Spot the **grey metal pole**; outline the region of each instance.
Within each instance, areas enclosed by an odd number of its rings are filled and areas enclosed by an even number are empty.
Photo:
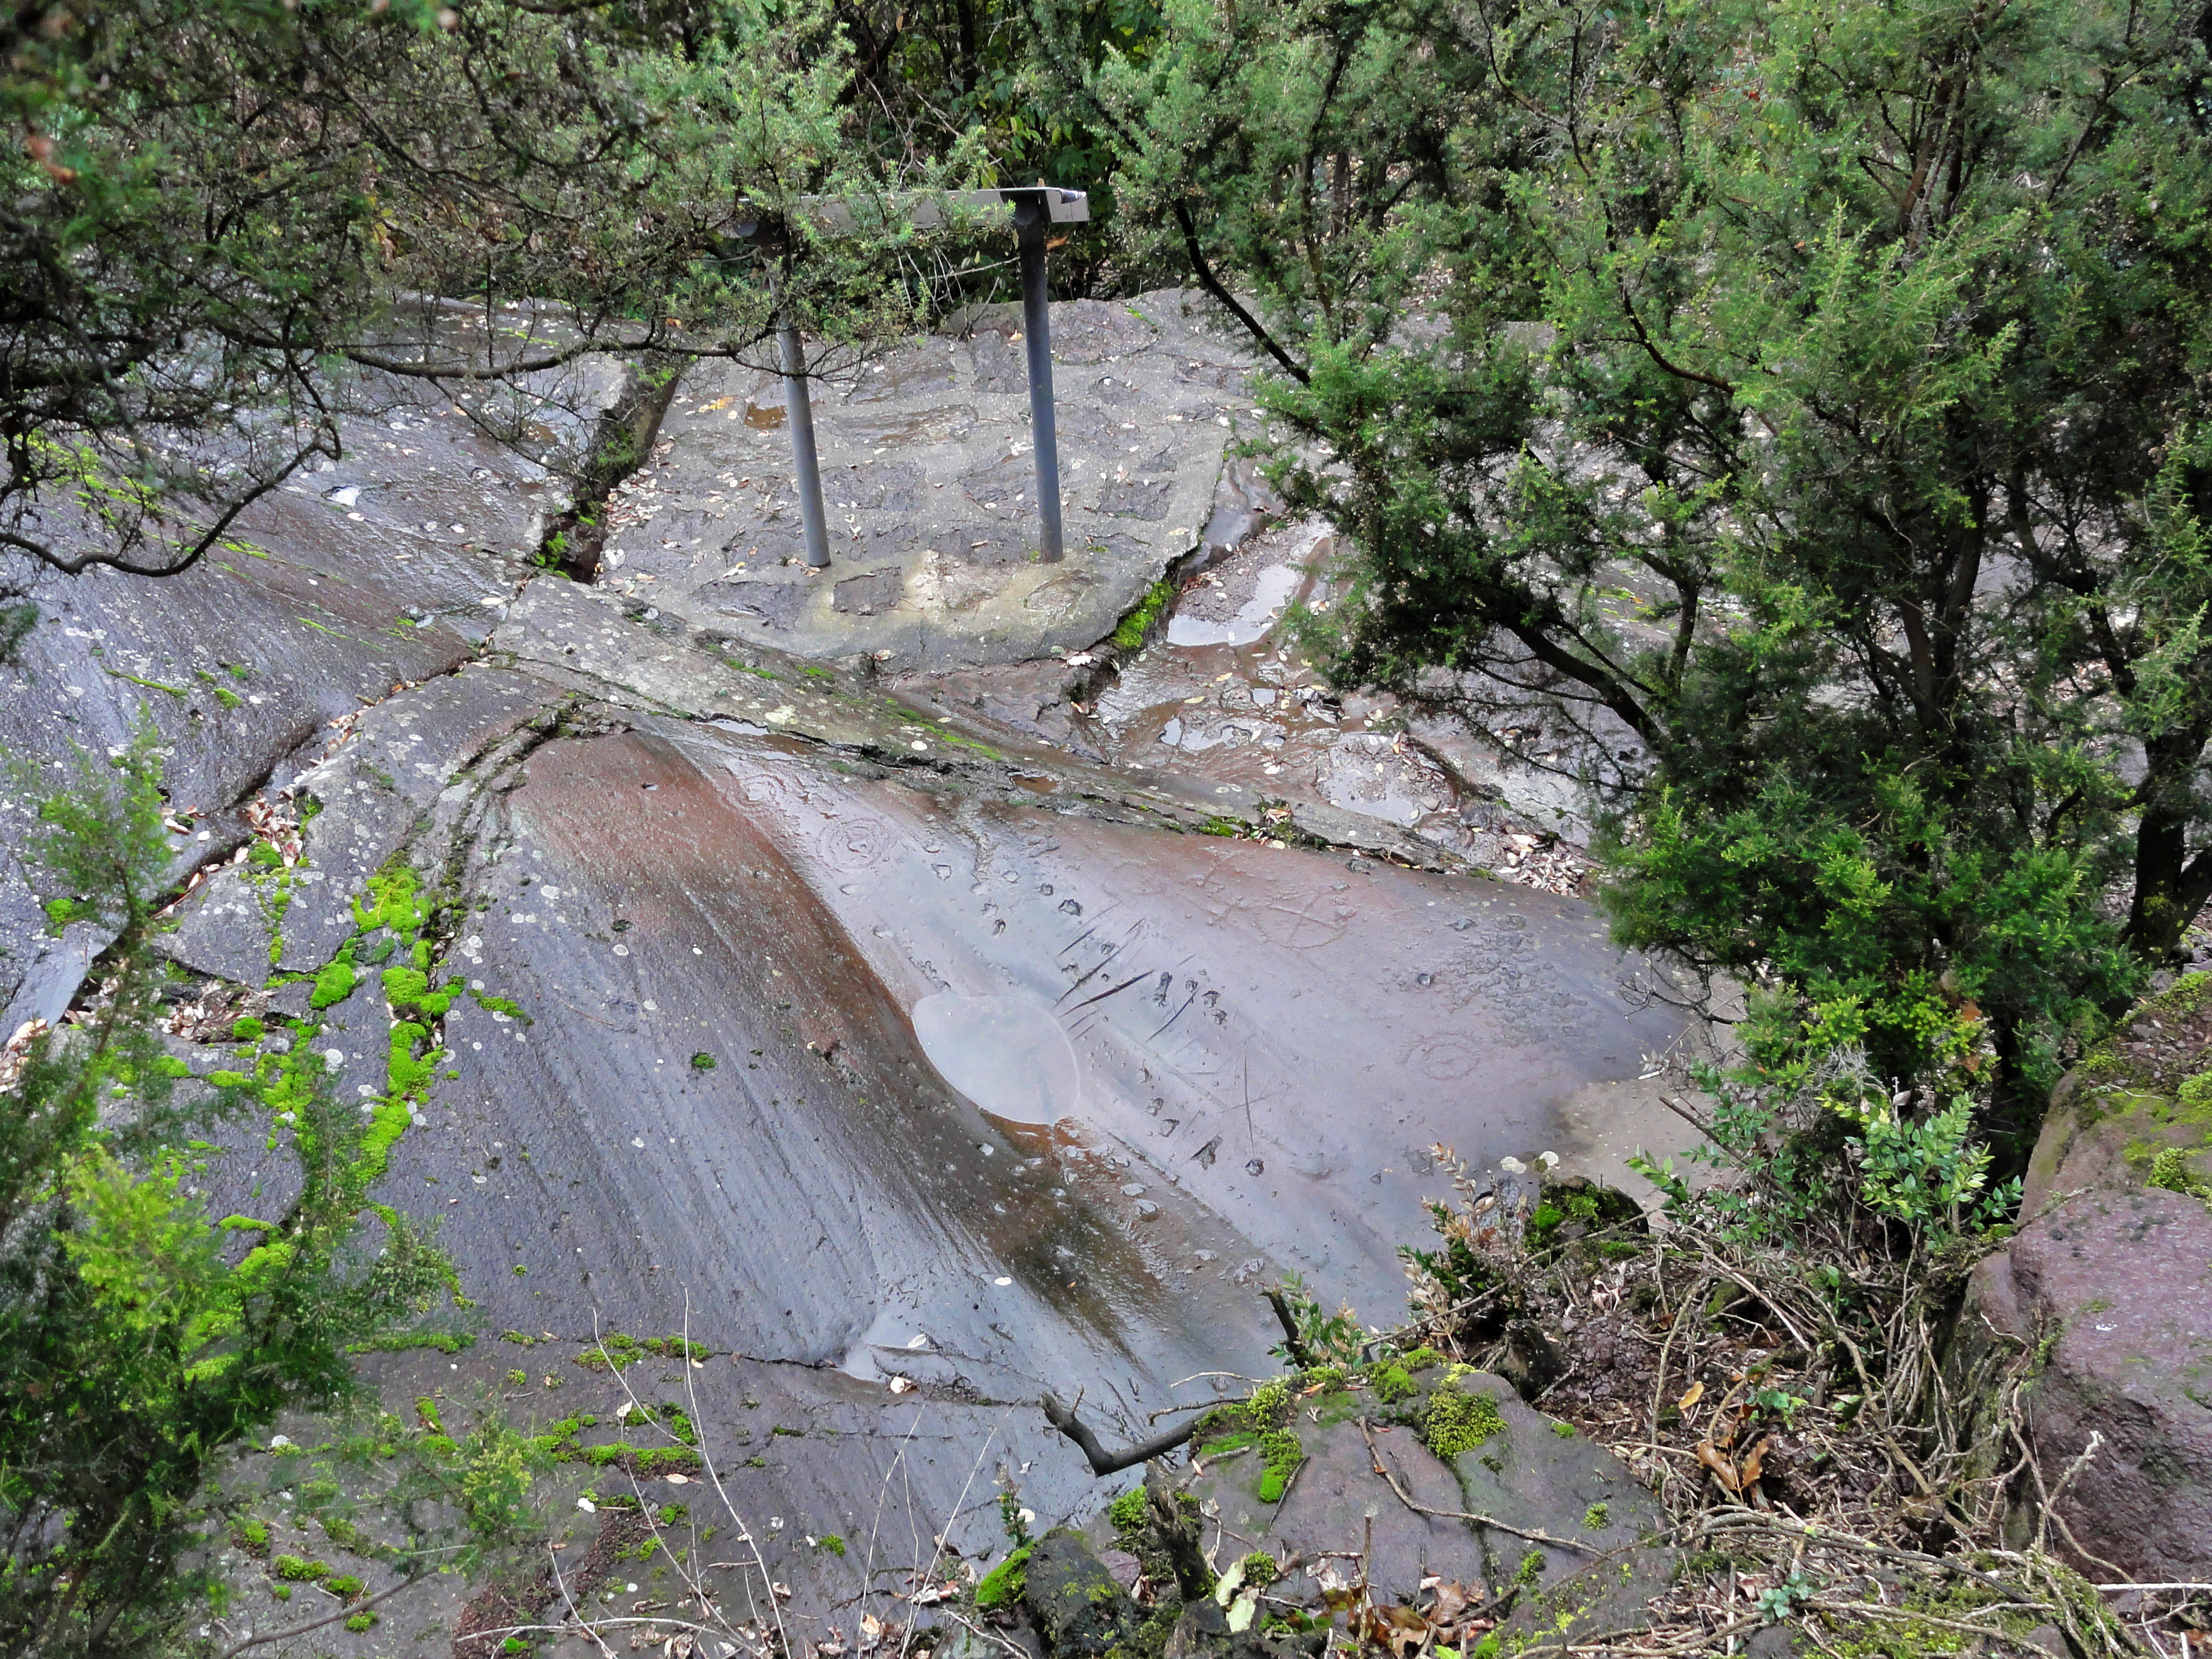
[[[744,210],[741,202],[739,216],[730,228],[734,246],[742,246],[757,256],[765,256],[765,273],[777,325],[785,404],[795,465],[807,564],[817,568],[830,566],[826,521],[802,343],[794,322],[783,303],[775,259],[785,243],[786,232],[781,221]]]
[[[831,562],[827,539],[826,520],[801,338],[796,325],[778,301],[778,318],[783,391],[797,478],[807,564],[817,568],[828,567]]]
[[[1048,322],[1046,243],[1051,221],[1042,191],[1017,199],[1012,211],[1018,240],[1027,365],[1038,499],[1042,515],[1042,562],[1055,564],[1063,559],[1063,538]]]

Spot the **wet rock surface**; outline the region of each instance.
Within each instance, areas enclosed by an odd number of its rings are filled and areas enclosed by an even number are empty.
[[[2195,975],[2136,1011],[2103,1048],[2062,1082],[2030,1164],[2018,1234],[1974,1268],[1965,1314],[1968,1347],[1980,1346],[1978,1324],[2034,1357],[2025,1397],[2033,1447],[2046,1468],[2065,1470],[2097,1440],[2096,1450],[2068,1483],[2057,1509],[2075,1540],[2097,1540],[2085,1569],[2138,1582],[2193,1581],[2212,1572],[2212,1097],[2205,1091],[2212,1041],[2212,981]]]
[[[143,712],[161,734],[177,819],[178,928],[166,940],[188,1009],[171,1035],[197,1070],[256,1063],[228,1019],[250,1006],[270,1024],[260,1051],[321,1054],[339,1097],[404,1120],[377,1197],[440,1226],[471,1301],[473,1349],[370,1358],[388,1397],[500,1395],[529,1421],[618,1407],[615,1380],[574,1362],[596,1334],[701,1344],[705,1370],[653,1358],[655,1387],[696,1389],[700,1445],[731,1450],[744,1523],[809,1632],[842,1619],[853,1557],[794,1540],[877,1527],[873,1571],[988,1560],[1003,1547],[995,1492],[1015,1491],[1046,1526],[1089,1518],[1108,1493],[1035,1410],[1041,1389],[1086,1390],[1086,1413],[1133,1437],[1201,1371],[1267,1372],[1276,1330],[1257,1289],[1287,1268],[1387,1321],[1403,1296],[1395,1246],[1425,1230],[1435,1142],[1476,1159],[1592,1141],[1573,1110],[1685,1036],[1681,1017],[1644,997],[1580,900],[1468,873],[1516,850],[1475,827],[1467,791],[1374,704],[1328,700],[1271,641],[1291,579],[1319,593],[1317,538],[1294,526],[1243,538],[1103,690],[1073,665],[1206,525],[1241,374],[1172,305],[1058,322],[1071,438],[1097,501],[1070,514],[1120,550],[1043,572],[1017,556],[942,561],[977,597],[928,611],[933,513],[1014,539],[1001,442],[1025,396],[1003,317],[872,368],[821,423],[875,441],[840,500],[859,533],[827,576],[710,570],[709,537],[781,533],[766,392],[686,385],[663,435],[676,469],[639,477],[596,586],[541,571],[538,540],[570,504],[559,468],[489,443],[462,404],[402,398],[357,422],[349,459],[241,524],[241,550],[155,588],[100,576],[49,586],[0,714],[0,742],[42,759],[122,744]],[[0,884],[8,1024],[62,1014],[102,941],[82,928],[54,940],[12,866]],[[226,1129],[208,1184],[222,1206],[260,1202],[269,1124]],[[1359,1486],[1358,1460],[1334,1443],[1287,1516]],[[547,455],[627,395],[606,377],[581,386]],[[789,595],[785,627],[701,596],[714,583]],[[411,1050],[387,969],[427,962]]]
[[[1280,623],[1295,604],[1325,612],[1339,589],[1334,540],[1313,523],[1269,524],[1264,513],[1238,520],[1249,533],[1182,581],[1170,614],[1140,649],[1079,653],[1074,665],[1053,661],[901,678],[900,690],[929,708],[975,713],[1033,739],[1127,772],[1186,779],[1221,809],[1297,833],[1343,841],[1348,824],[1364,824],[1522,884],[1562,895],[1579,892],[1588,861],[1562,835],[1583,834],[1571,781],[1502,760],[1497,746],[1459,720],[1380,695],[1342,694],[1328,686],[1284,637]]]
[[[1203,325],[1181,292],[1168,290],[1117,305],[1084,301],[1052,307],[1066,562],[1039,563],[1037,493],[1018,309],[988,307],[965,315],[952,334],[926,337],[816,383],[811,397],[833,557],[826,571],[806,568],[780,380],[736,363],[702,362],[680,381],[652,463],[619,489],[603,568],[614,588],[757,644],[820,658],[869,657],[899,670],[1012,663],[1079,648],[1107,635],[1172,562],[1197,549],[1213,515],[1223,449],[1252,411],[1242,392],[1245,361]]]
[[[0,748],[55,765],[73,744],[99,754],[126,743],[140,718],[151,721],[161,741],[179,836],[179,875],[230,853],[244,837],[230,811],[287,761],[305,763],[328,738],[330,723],[454,669],[469,659],[529,566],[543,523],[569,503],[569,483],[557,465],[597,407],[619,394],[614,377],[586,371],[544,409],[549,424],[536,434],[551,466],[485,435],[459,404],[404,384],[358,387],[360,410],[344,422],[349,459],[300,476],[241,514],[232,536],[188,573],[154,583],[96,569],[77,579],[43,578],[33,591],[41,616],[0,677]],[[16,867],[0,872],[0,995],[8,1024],[60,1015],[97,945],[82,933],[48,941]]]

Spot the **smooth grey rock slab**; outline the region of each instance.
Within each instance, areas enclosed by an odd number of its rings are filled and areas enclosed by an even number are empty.
[[[1542,1151],[1565,1127],[1552,1109],[1591,1080],[1632,1077],[1681,1030],[1677,1015],[1628,996],[1620,957],[1585,904],[1499,885],[1424,875],[1364,860],[1127,826],[931,791],[926,774],[906,782],[847,776],[762,738],[671,727],[668,764],[692,768],[732,813],[783,850],[791,871],[906,1020],[925,997],[1014,998],[1056,1021],[1078,1058],[1080,1104],[1064,1121],[1103,1158],[1120,1158],[1152,1201],[1197,1201],[1266,1254],[1367,1308],[1396,1308],[1403,1291],[1395,1246],[1424,1232],[1436,1182],[1425,1150],[1439,1140],[1478,1160]],[[1137,1225],[1126,1194],[1109,1201],[1124,1227]]]
[[[818,382],[813,399],[834,563],[820,574],[805,571],[781,393],[759,370],[703,361],[681,383],[651,466],[622,497],[601,582],[698,620],[726,620],[742,636],[817,659],[867,656],[896,670],[1010,663],[1080,648],[1103,638],[1172,562],[1195,550],[1213,521],[1224,449],[1249,411],[1241,394],[1246,364],[1170,290],[1123,305],[1079,301],[1052,308],[1066,559],[1058,568],[1037,563],[1038,508],[1018,310],[991,307],[963,316],[957,337],[932,336],[857,366],[846,382]],[[902,577],[889,604],[854,602],[851,584],[896,564]]]
[[[817,787],[805,768],[730,766],[725,756],[773,754],[720,733],[680,732],[550,742],[530,756],[523,787],[501,798],[473,842],[463,893],[468,920],[448,963],[522,1016],[456,1003],[430,1125],[398,1142],[387,1188],[393,1202],[446,1218],[442,1237],[492,1327],[528,1329],[594,1308],[613,1329],[674,1330],[689,1308],[694,1336],[711,1345],[880,1377],[894,1371],[1018,1398],[1054,1376],[1097,1378],[1094,1399],[1142,1398],[1212,1353],[1263,1352],[1266,1305],[1225,1276],[1185,1274],[1194,1261],[1229,1261],[1240,1248],[1225,1225],[1187,1199],[1139,1232],[1103,1155],[1062,1164],[1049,1141],[1020,1145],[937,1079],[907,1022],[903,984],[886,984],[803,868],[818,854],[851,864],[866,858],[877,831],[859,813],[798,845],[763,792]]]
[[[594,439],[599,417],[624,393],[627,375],[612,360],[592,356],[506,391],[453,400],[428,382],[362,373],[337,387],[343,458],[301,472],[240,514],[226,540],[189,572],[153,582],[96,568],[76,578],[29,571],[40,618],[19,647],[17,667],[0,669],[0,749],[52,768],[74,744],[98,754],[124,744],[142,716],[160,733],[171,806],[205,815],[179,849],[178,875],[228,850],[242,832],[222,816],[295,751],[313,747],[330,721],[457,667],[491,629],[550,519],[573,501],[568,464]],[[83,926],[52,940],[15,863],[0,868],[0,1014],[5,1023],[59,1014],[102,940]],[[476,313],[441,319],[446,331],[482,326]]]
[[[472,665],[363,712],[350,731],[298,773],[292,792],[314,799],[322,810],[310,826],[308,860],[295,870],[280,923],[283,952],[274,966],[287,971],[312,971],[325,964],[356,928],[350,905],[470,761],[558,696],[542,684],[510,672]],[[258,985],[269,972],[273,893],[267,878],[257,882],[244,866],[232,866],[205,882],[183,905],[177,932],[162,941],[165,953],[195,970]]]

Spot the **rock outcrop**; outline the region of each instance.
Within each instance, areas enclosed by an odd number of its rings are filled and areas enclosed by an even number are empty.
[[[2061,1083],[2030,1165],[2018,1233],[1973,1271],[1964,1318],[1970,1348],[1994,1336],[2019,1344],[2033,1358],[2024,1400],[2031,1443],[2048,1483],[2073,1471],[2056,1504],[2051,1542],[2072,1551],[2094,1577],[2149,1582],[2203,1581],[2212,1575],[2212,976],[2196,975],[2137,1009],[2105,1046]]]
[[[1654,1500],[1613,1455],[1523,1404],[1508,1382],[1421,1350],[1352,1380],[1329,1367],[1262,1385],[1249,1399],[1212,1408],[1193,1426],[1186,1461],[1151,1465],[1143,1485],[1118,1498],[1079,1541],[1058,1534],[1030,1552],[1023,1601],[1048,1651],[1090,1654],[1103,1651],[1231,1654],[1244,1659],[1304,1651],[1332,1623],[1398,1648],[1431,1641],[1492,1653],[1540,1629],[1552,1638],[1641,1625],[1646,1601],[1674,1581],[1680,1563],[1658,1540],[1665,1524]],[[1070,1584],[1079,1584],[1106,1620],[1069,1626]],[[1079,1552],[1103,1565],[1075,1572],[1064,1563]]]
[[[550,571],[550,526],[579,507],[569,472],[491,446],[459,404],[404,388],[347,418],[347,458],[268,498],[216,561],[157,586],[103,574],[37,589],[40,619],[0,680],[0,747],[42,763],[121,744],[143,717],[163,748],[175,836],[174,1045],[192,1070],[260,1078],[319,1055],[331,1088],[375,1126],[379,1200],[439,1223],[471,1307],[436,1347],[362,1358],[370,1381],[404,1401],[502,1390],[538,1431],[623,1407],[621,1380],[584,1359],[599,1337],[629,1340],[659,1407],[681,1400],[733,1502],[763,1523],[758,1571],[793,1589],[793,1623],[823,1620],[861,1569],[822,1541],[885,1527],[975,1556],[997,1530],[969,1488],[1015,1467],[1039,1512],[1079,1522],[1104,1496],[1066,1444],[992,1404],[1093,1377],[1092,1411],[1131,1431],[1173,1380],[1216,1367],[1255,1370],[1273,1334],[1258,1285],[1287,1267],[1382,1316],[1404,1293],[1396,1244],[1425,1231],[1436,1141],[1478,1158],[1553,1144],[1573,1160],[1589,1127],[1560,1108],[1685,1037],[1680,1012],[1634,994],[1598,919],[1577,900],[1488,879],[1352,792],[1260,814],[1264,769],[1245,782],[1077,754],[976,704],[930,709],[840,650],[833,667],[775,647],[799,638],[674,599],[713,525],[760,530],[684,447],[739,444],[730,409],[684,402],[665,437],[697,500],[627,498],[617,546],[652,548],[590,586]],[[1229,398],[1182,342],[1144,349],[1147,375],[1183,388],[1172,465],[1129,455],[1118,415],[1115,484],[1171,481],[1170,509],[1095,573],[1145,587],[1217,479]],[[0,868],[0,1035],[67,1010],[106,939],[81,922],[55,939],[15,862]],[[282,1203],[281,1122],[222,1125],[206,1182],[216,1213]],[[868,553],[844,607],[788,565],[750,574],[809,600],[806,621],[858,646],[914,622],[881,604],[894,554]],[[570,1435],[560,1465],[585,1502],[590,1470],[642,1471],[651,1504],[690,1501],[678,1468]],[[1119,612],[1094,595],[1014,651],[1092,640]],[[860,527],[872,536],[900,516],[896,470],[951,465],[919,431]],[[1032,607],[1040,572],[1013,560],[965,616]],[[626,394],[592,381],[563,431],[580,451]],[[1306,1473],[1284,1512],[1293,1522],[1358,1461],[1339,1448]],[[1398,756],[1384,732],[1346,732],[1369,778]],[[1255,580],[1216,622],[1273,615]],[[1245,699],[1291,698],[1255,658]],[[990,358],[988,330],[943,355]],[[857,394],[841,422],[886,412]]]

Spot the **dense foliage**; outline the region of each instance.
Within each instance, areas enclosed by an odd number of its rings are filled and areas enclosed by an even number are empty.
[[[2212,714],[2204,607],[2212,596],[2211,82],[2202,1],[1799,0],[1525,8],[1399,0],[1252,7],[1170,4],[1157,48],[1062,81],[1070,106],[1116,136],[1127,222],[1185,258],[1270,355],[1281,471],[1296,498],[1333,516],[1357,549],[1351,598],[1313,624],[1342,674],[1458,703],[1578,770],[1607,807],[1618,934],[1762,987],[1752,1046],[1785,1085],[1827,1056],[1862,1048],[1877,1077],[1926,1078],[2029,1114],[2073,1042],[2172,954],[2212,889],[2205,752]],[[1046,26],[1077,27],[1082,8],[1052,1]]]
[[[220,1454],[286,1411],[343,1402],[355,1388],[346,1348],[410,1326],[450,1280],[450,1269],[416,1226],[368,1194],[382,1169],[378,1120],[335,1099],[322,1054],[303,1042],[270,1044],[266,1065],[196,1079],[164,1048],[159,1022],[163,966],[151,949],[171,856],[150,732],[112,763],[82,755],[68,790],[46,799],[29,851],[57,920],[88,920],[115,933],[97,990],[80,1021],[13,1046],[0,1080],[0,1653],[100,1656],[148,1652],[207,1587],[198,1553],[218,1500],[207,1484]],[[268,1156],[296,1166],[253,1189],[296,1194],[270,1213],[214,1214],[207,1184],[215,1127],[252,1108],[276,1117]]]
[[[1062,299],[1135,291],[1182,281],[1180,260],[1161,258],[1144,240],[1123,235],[1115,192],[1115,147],[1111,132],[1076,107],[1039,101],[1037,86],[1077,65],[1095,65],[1109,53],[1141,62],[1158,44],[1162,18],[1156,0],[1096,0],[1064,21],[1048,49],[1066,58],[1040,57],[1040,37],[1024,0],[843,0],[832,15],[854,44],[854,70],[849,100],[862,114],[870,146],[883,157],[927,157],[963,141],[979,145],[977,180],[990,185],[1043,181],[1091,192],[1091,220],[1065,228],[1055,242],[1053,291]],[[950,286],[963,297],[1007,296],[1007,248],[985,246],[965,248]]]
[[[642,6],[428,5],[422,0],[170,0],[85,6],[49,0],[0,16],[0,115],[24,140],[7,152],[0,226],[0,544],[66,570],[96,563],[160,575],[188,567],[249,503],[315,453],[336,453],[349,363],[454,382],[509,380],[607,344],[629,352],[746,353],[766,333],[767,284],[728,233],[740,212],[781,214],[807,193],[859,198],[864,207],[851,234],[812,246],[803,218],[779,263],[781,292],[811,331],[835,337],[902,325],[927,290],[901,224],[866,208],[888,184],[929,186],[970,166],[959,138],[878,165],[852,106],[852,43],[819,6],[746,0],[661,0]],[[516,296],[560,302],[558,325],[494,307]]]

